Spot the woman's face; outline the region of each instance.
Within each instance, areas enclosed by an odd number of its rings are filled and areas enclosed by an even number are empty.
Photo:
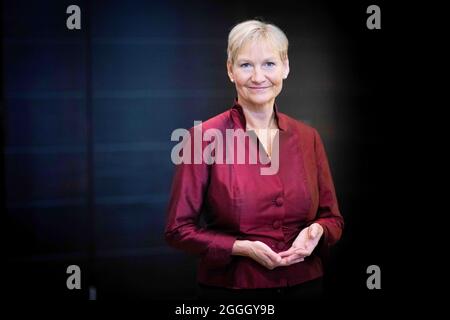
[[[276,96],[281,92],[283,80],[286,78],[289,72],[289,64],[288,60],[284,61],[281,60],[279,52],[275,49],[267,41],[258,41],[256,42],[250,42],[240,49],[233,65],[227,63],[228,74],[231,81],[235,83],[239,103],[251,108],[272,107]]]

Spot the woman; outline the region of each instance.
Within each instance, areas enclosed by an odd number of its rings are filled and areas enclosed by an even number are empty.
[[[165,235],[169,245],[200,255],[201,259],[198,269],[200,296],[210,298],[245,297],[255,298],[294,297],[317,294],[320,290],[323,273],[321,257],[329,247],[338,241],[341,236],[343,224],[324,147],[317,130],[278,111],[274,100],[281,93],[283,81],[289,75],[288,41],[284,33],[276,26],[255,20],[251,20],[236,25],[229,34],[227,68],[230,81],[236,85],[237,98],[232,108],[202,123],[200,130],[202,135],[209,129],[213,129],[225,135],[227,130],[243,130],[257,138],[244,145],[244,151],[248,151],[257,142],[258,150],[272,161],[278,160],[275,173],[262,175],[260,169],[272,165],[235,161],[239,155],[232,155],[232,162],[181,163],[177,166],[173,180]],[[229,151],[230,147],[215,143],[215,160],[223,156],[219,149]],[[212,139],[202,139],[200,153],[205,151]],[[191,138],[186,145],[193,147]]]

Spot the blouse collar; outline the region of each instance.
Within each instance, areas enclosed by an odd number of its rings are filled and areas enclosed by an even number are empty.
[[[244,113],[243,108],[238,102],[237,98],[236,97],[234,103],[230,111],[231,115],[231,119],[234,125],[235,125],[239,128],[245,130],[246,126],[246,121]],[[275,118],[277,122],[278,128],[282,131],[286,131],[286,125],[285,120],[282,114],[279,114],[278,109],[278,107],[276,103],[274,103],[274,108]]]

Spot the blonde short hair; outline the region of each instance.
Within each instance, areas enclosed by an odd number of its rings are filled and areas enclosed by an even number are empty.
[[[233,64],[241,48],[251,41],[257,41],[262,39],[267,41],[273,45],[275,49],[279,52],[281,60],[284,61],[288,59],[288,40],[285,34],[281,29],[274,25],[257,20],[249,20],[240,23],[233,27],[228,36],[228,49],[227,47],[228,62]]]

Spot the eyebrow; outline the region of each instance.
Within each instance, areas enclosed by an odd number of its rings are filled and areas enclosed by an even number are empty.
[[[237,62],[238,63],[246,62],[250,62],[252,60],[245,58],[240,58],[242,59],[238,59]],[[269,57],[265,59],[263,59],[263,61],[276,60],[276,58],[272,56],[270,57]]]

